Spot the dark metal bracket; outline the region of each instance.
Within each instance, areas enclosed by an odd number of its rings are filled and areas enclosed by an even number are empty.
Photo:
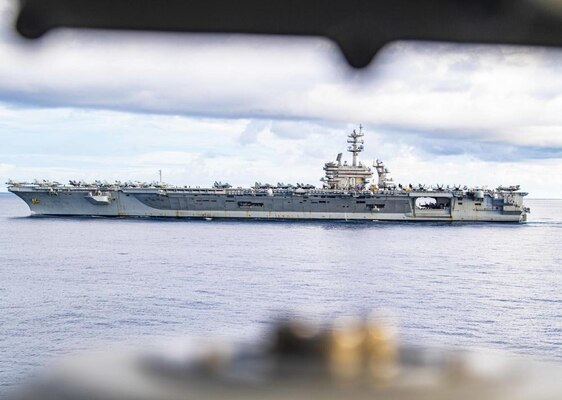
[[[388,42],[398,40],[422,40],[467,43],[491,43],[554,46],[562,46],[562,7],[559,2],[543,0],[293,0],[43,0],[22,0],[16,26],[19,33],[27,38],[38,38],[53,28],[64,27],[162,31],[320,36],[329,38],[338,44],[351,66],[358,68],[366,67],[378,51]]]

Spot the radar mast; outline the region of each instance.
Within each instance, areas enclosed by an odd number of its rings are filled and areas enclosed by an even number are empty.
[[[348,147],[348,151],[352,153],[352,166],[357,166],[357,157],[360,152],[364,150],[363,146],[364,142],[363,138],[364,134],[362,131],[362,124],[359,127],[359,133],[354,129],[348,136],[347,143],[351,144]]]
[[[354,130],[348,136],[347,143],[349,144],[348,151],[352,153],[353,157],[351,165],[344,161],[343,165],[341,162],[342,153],[339,153],[335,162],[329,162],[324,165],[325,177],[321,179],[325,184],[325,188],[336,190],[364,190],[369,180],[373,174],[370,168],[357,160],[357,156],[363,149],[363,138],[364,134],[362,130],[362,125],[359,125],[359,131]]]

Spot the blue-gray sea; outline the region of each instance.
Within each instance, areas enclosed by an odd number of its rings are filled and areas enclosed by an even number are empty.
[[[382,308],[390,310],[398,321],[402,340],[432,346],[494,348],[545,359],[562,360],[562,200],[527,200],[532,212],[526,224],[484,224],[296,222],[161,220],[93,218],[29,218],[27,205],[9,193],[0,196],[0,392],[14,386],[52,359],[105,343],[139,343],[148,338],[211,335],[241,337],[258,335],[281,311],[301,311],[323,319],[343,314],[359,314]]]

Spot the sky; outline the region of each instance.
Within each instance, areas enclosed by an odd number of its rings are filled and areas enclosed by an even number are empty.
[[[320,185],[323,164],[346,150],[346,134],[362,123],[365,133],[365,151],[360,158],[367,163],[382,158],[396,182],[497,187],[518,184],[534,198],[562,198],[562,50],[509,46],[458,45],[443,43],[399,42],[386,46],[367,69],[357,71],[347,66],[338,48],[328,40],[317,38],[283,38],[234,35],[131,33],[84,30],[57,30],[38,41],[26,41],[13,31],[16,2],[0,0],[0,191],[5,191],[6,180],[50,179],[65,182],[70,179],[96,180],[158,180],[158,169],[167,183],[206,187],[219,180],[240,187],[258,182],[302,182]]]

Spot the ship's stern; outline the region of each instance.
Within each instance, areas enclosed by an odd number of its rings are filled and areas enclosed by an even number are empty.
[[[513,219],[516,219],[520,222],[527,222],[527,217],[530,212],[530,208],[524,205],[524,197],[529,194],[525,192],[510,192],[508,193],[502,193],[503,201],[502,214],[506,216],[513,216]]]

